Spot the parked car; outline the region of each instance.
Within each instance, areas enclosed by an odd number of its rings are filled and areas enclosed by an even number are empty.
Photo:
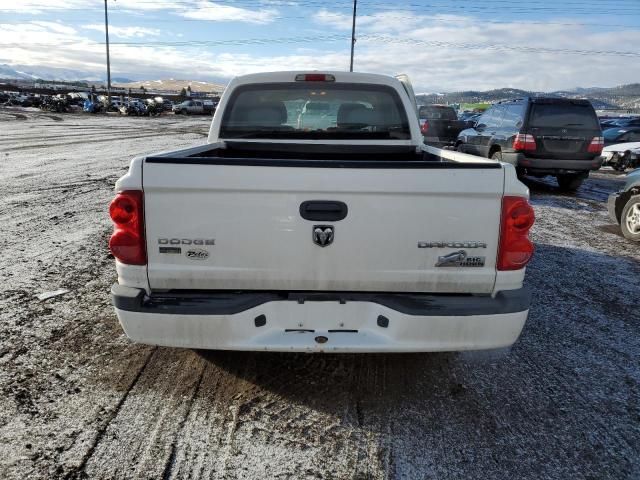
[[[119,112],[123,106],[126,106],[126,102],[121,100],[117,98],[112,97],[111,100],[109,108],[106,110],[111,111],[117,111]],[[103,98],[104,103],[106,104],[107,102],[107,98],[106,96],[102,97],[102,96],[98,98]]]
[[[57,95],[44,98],[41,102],[40,109],[44,111],[48,111],[60,113],[67,112],[69,108],[68,100],[66,95]]]
[[[628,118],[617,120],[613,123],[613,126],[622,128],[635,127],[640,127],[640,117],[630,117],[632,118]]]
[[[636,169],[627,175],[625,184],[622,189],[618,192],[611,194],[608,199],[608,209],[610,218],[619,225],[625,238],[638,242],[640,242],[640,169]]]
[[[473,111],[465,111],[463,112],[458,114],[458,119],[461,120],[466,121],[470,120],[473,116],[478,115],[478,113]]]
[[[511,345],[518,338],[528,315],[530,295],[522,280],[534,249],[528,235],[535,218],[526,187],[518,181],[513,166],[424,145],[410,83],[382,75],[342,72],[282,72],[249,75],[232,80],[222,97],[206,144],[163,153],[137,156],[116,184],[116,196],[109,209],[115,229],[109,244],[117,263],[118,283],[112,287],[112,300],[123,329],[131,339],[145,343],[190,348],[319,352],[442,351],[495,348]],[[320,90],[337,111],[337,123],[322,129],[297,128],[296,117],[300,105],[314,100]]]
[[[603,131],[607,129],[614,128],[616,127],[616,122],[620,119],[614,118],[610,118],[602,119],[603,118],[599,119],[600,124]]]
[[[640,137],[639,141],[633,142],[621,143],[608,146],[603,149],[603,165],[611,165],[615,170],[624,171],[629,168],[636,168],[640,167]]]
[[[96,102],[91,100],[92,99],[86,99],[83,104],[83,111],[89,113],[97,113],[103,111],[104,107],[104,104],[100,102]]]
[[[203,101],[197,100],[188,100],[181,103],[174,105],[172,109],[174,113],[186,115],[193,114],[203,114],[207,113]]]
[[[621,127],[611,128],[604,130],[603,133],[604,143],[605,147],[611,145],[622,143],[633,142],[640,142],[640,126],[636,127],[622,128]]]
[[[509,163],[517,167],[519,176],[530,175],[537,177],[554,176],[562,190],[576,190],[591,171],[599,169],[602,162],[601,153],[604,143],[601,128],[592,105],[586,100],[537,97],[527,97],[494,104],[479,118],[475,127],[461,131],[456,142],[456,150]]]
[[[218,103],[211,100],[203,100],[203,105],[204,113],[209,114],[214,114]]]
[[[146,107],[145,111],[146,115],[152,116],[156,116],[161,115],[165,108],[164,105],[164,100],[160,97],[156,97],[154,98],[150,98],[145,100],[145,107]]]
[[[419,107],[418,112],[421,128],[425,143],[436,146],[454,145],[459,133],[469,126],[465,121],[458,119],[455,109],[452,106],[432,104]]]
[[[173,107],[173,103],[171,100],[167,99],[163,99],[162,104],[163,102],[163,110],[166,111],[172,111]]]

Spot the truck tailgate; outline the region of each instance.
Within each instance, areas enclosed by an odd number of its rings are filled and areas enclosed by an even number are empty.
[[[393,168],[317,168],[282,166],[227,165],[153,161],[148,159],[143,165],[143,181],[149,281],[151,289],[282,290],[373,291],[377,292],[490,293],[494,285],[504,173],[502,168]],[[317,221],[301,218],[300,207],[304,201],[341,201],[349,208],[346,217],[338,221]],[[469,256],[484,257],[484,266],[436,266],[439,257],[458,251],[463,242]],[[334,227],[329,244],[322,248],[314,236],[316,227],[325,232],[326,227]],[[483,242],[487,247],[469,248],[468,242]]]

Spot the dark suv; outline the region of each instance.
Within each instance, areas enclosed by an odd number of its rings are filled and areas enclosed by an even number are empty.
[[[604,143],[601,128],[594,110],[589,101],[572,99],[534,97],[500,102],[491,106],[478,120],[475,127],[463,130],[458,136],[456,147],[458,151],[490,158],[513,164],[516,168],[519,176],[529,175],[539,177],[550,175],[555,176],[561,189],[566,190],[576,190],[591,171],[599,169],[602,163],[601,153]]]

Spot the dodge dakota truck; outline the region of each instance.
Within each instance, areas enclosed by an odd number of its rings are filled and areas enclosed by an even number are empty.
[[[514,166],[423,144],[413,90],[407,80],[372,74],[333,72],[280,72],[241,76],[230,82],[214,115],[206,145],[133,158],[128,173],[118,180],[109,212],[115,228],[109,244],[116,261],[118,280],[111,290],[116,313],[127,336],[134,341],[157,345],[210,349],[325,352],[453,351],[505,347],[516,342],[528,315],[530,295],[522,280],[534,248],[528,237],[534,218],[526,187],[517,180]],[[311,115],[299,126],[300,110],[321,98],[336,118],[313,125]]]

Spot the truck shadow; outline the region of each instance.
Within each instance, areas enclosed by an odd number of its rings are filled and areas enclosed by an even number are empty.
[[[598,174],[598,176],[592,176],[585,180],[582,186],[576,192],[564,192],[559,188],[555,178],[551,177],[538,178],[530,177],[524,177],[523,182],[530,190],[532,198],[535,201],[537,197],[552,195],[568,198],[575,198],[579,199],[606,203],[609,194],[619,190],[624,183],[624,176],[613,174]]]

